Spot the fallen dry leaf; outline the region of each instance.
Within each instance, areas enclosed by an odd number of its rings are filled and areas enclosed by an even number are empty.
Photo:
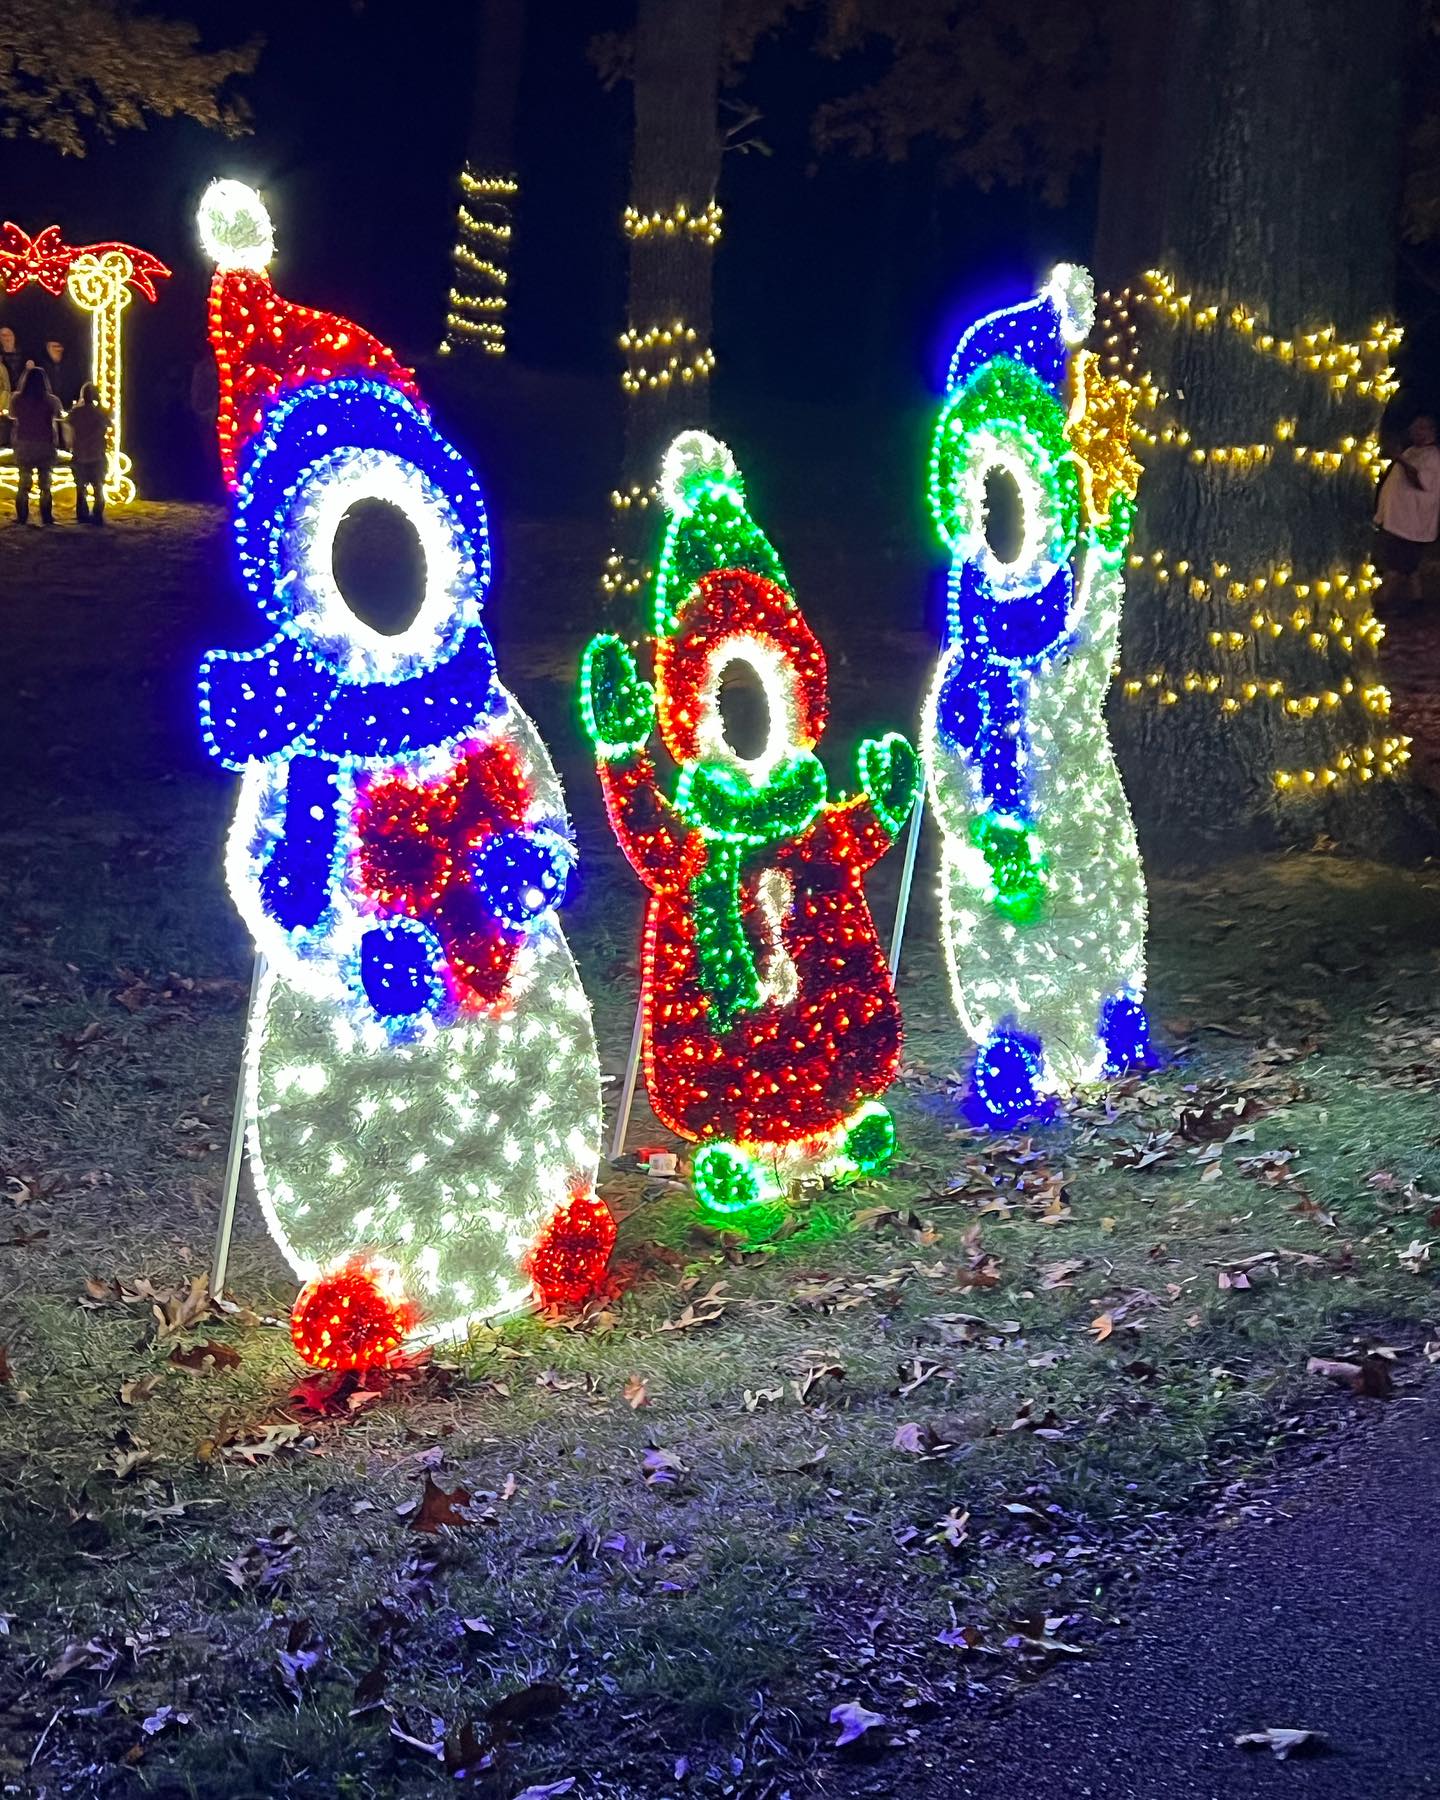
[[[556,1681],[538,1680],[503,1697],[488,1708],[486,1716],[491,1726],[502,1731],[538,1718],[551,1716],[569,1703],[570,1697],[568,1690]]]
[[[687,1468],[676,1454],[664,1448],[652,1448],[646,1452],[642,1460],[642,1475],[647,1485],[660,1486],[676,1483]]]
[[[141,1723],[141,1730],[148,1736],[152,1737],[158,1735],[171,1728],[182,1728],[190,1726],[192,1722],[191,1716],[167,1704],[161,1706],[153,1713],[143,1719]]]
[[[439,1487],[427,1471],[424,1489],[418,1506],[410,1519],[411,1529],[423,1533],[433,1533],[444,1527],[463,1527],[472,1523],[463,1510],[471,1501],[473,1493],[461,1486],[448,1493]]]
[[[121,1653],[118,1647],[100,1636],[84,1641],[74,1641],[67,1645],[56,1660],[44,1671],[43,1680],[54,1683],[76,1673],[105,1673],[115,1666]]]
[[[623,1396],[626,1402],[634,1411],[649,1404],[650,1400],[647,1381],[637,1376],[630,1376],[623,1387]]]
[[[938,1458],[953,1448],[953,1444],[942,1439],[930,1425],[914,1422],[906,1422],[896,1428],[892,1446],[897,1450],[929,1460]]]
[[[239,1368],[242,1360],[240,1353],[231,1347],[211,1341],[184,1347],[176,1344],[167,1360],[169,1364],[193,1375],[205,1375]]]
[[[389,1671],[388,1658],[382,1650],[380,1661],[359,1679],[355,1688],[348,1716],[353,1719],[386,1707],[385,1695]]]
[[[220,1448],[225,1457],[239,1460],[251,1465],[276,1457],[282,1450],[298,1450],[313,1444],[313,1438],[303,1436],[299,1425],[291,1421],[276,1421],[248,1429],[243,1435],[238,1430],[222,1427],[229,1433],[222,1442],[217,1437],[203,1441],[197,1453],[204,1460],[208,1460],[202,1454],[206,1442]]]
[[[846,1372],[841,1364],[830,1362],[811,1366],[800,1379],[792,1382],[793,1391],[801,1405],[811,1404],[812,1396],[818,1399],[829,1397],[830,1384],[843,1382]]]
[[[297,1534],[292,1527],[283,1526],[274,1529],[270,1536],[255,1540],[252,1544],[221,1564],[220,1571],[224,1579],[242,1593],[251,1592],[266,1598],[272,1597],[286,1584],[292,1571],[291,1567],[298,1542]]]
[[[937,1361],[931,1363],[918,1355],[900,1365],[901,1384],[895,1391],[899,1397],[907,1396],[932,1379],[939,1379],[948,1382],[955,1378],[955,1370]]]
[[[1318,1752],[1327,1747],[1323,1734],[1307,1729],[1283,1728],[1270,1727],[1233,1736],[1232,1742],[1237,1747],[1248,1749],[1269,1748],[1279,1760],[1284,1760],[1296,1753],[1308,1754]]]
[[[103,1460],[97,1466],[100,1471],[111,1474],[118,1482],[129,1481],[139,1470],[157,1461],[155,1453],[142,1441],[131,1438],[128,1432],[122,1432]]]
[[[727,1284],[723,1281],[714,1284],[708,1292],[697,1300],[688,1303],[679,1315],[662,1322],[658,1329],[658,1333],[693,1329],[717,1322],[723,1315],[732,1298],[724,1293]]]
[[[208,1275],[201,1274],[192,1278],[187,1288],[168,1295],[158,1297],[152,1305],[152,1313],[157,1322],[157,1335],[162,1339],[188,1331],[209,1309]]]
[[[870,1731],[886,1724],[886,1716],[869,1710],[857,1701],[850,1701],[839,1704],[832,1708],[829,1717],[830,1723],[841,1727],[836,1742],[837,1748],[846,1746],[860,1740]]]
[[[969,1538],[970,1511],[952,1507],[943,1518],[937,1521],[927,1541],[938,1546],[942,1544],[951,1550],[959,1550]]]
[[[304,1695],[303,1689],[311,1674],[326,1654],[324,1642],[308,1620],[295,1620],[289,1631],[285,1649],[276,1654],[276,1673],[282,1688],[294,1701],[297,1707],[303,1703]]]
[[[1371,1354],[1358,1361],[1342,1360],[1312,1357],[1307,1361],[1305,1372],[1321,1376],[1363,1397],[1387,1399],[1394,1395],[1394,1383],[1388,1358]]]

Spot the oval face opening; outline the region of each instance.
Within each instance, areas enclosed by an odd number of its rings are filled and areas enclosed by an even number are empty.
[[[331,566],[337,588],[352,614],[363,624],[386,637],[403,633],[416,619],[425,595],[426,567],[422,544],[411,520],[401,508],[384,499],[366,498],[357,500],[342,517],[331,542]]]
[[[1025,534],[1025,509],[1020,490],[1012,474],[1003,467],[993,466],[986,472],[984,492],[985,515],[984,526],[985,539],[993,555],[1002,564],[1013,564],[1020,556]]]
[[[764,755],[770,739],[771,725],[769,702],[757,670],[748,662],[737,658],[728,662],[721,671],[718,687],[718,702],[721,730],[726,744],[736,757],[747,762],[754,762]]]

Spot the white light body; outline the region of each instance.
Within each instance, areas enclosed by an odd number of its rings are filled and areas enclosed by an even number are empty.
[[[228,855],[232,893],[269,961],[250,1032],[248,1144],[261,1210],[295,1275],[306,1280],[359,1248],[395,1263],[406,1291],[422,1310],[421,1337],[461,1335],[470,1323],[524,1305],[531,1287],[519,1264],[545,1219],[579,1189],[592,1191],[600,1155],[602,1112],[599,1064],[589,1007],[571,951],[553,912],[533,931],[517,957],[505,1008],[423,1026],[413,1041],[396,1042],[342,978],[370,914],[341,886],[325,954],[300,954],[261,909],[256,850],[282,809],[286,763],[253,765],[244,777]],[[548,754],[531,720],[506,693],[504,713],[469,741],[499,736],[518,753],[538,820],[564,819],[563,795]],[[431,765],[438,774],[449,754],[441,750]]]
[[[954,649],[943,656],[925,710],[922,736],[928,795],[943,835],[940,887],[944,945],[956,1009],[968,1035],[979,1046],[1007,1020],[1042,1044],[1042,1089],[1057,1093],[1100,1077],[1107,1059],[1097,1030],[1105,1000],[1122,991],[1141,1000],[1145,984],[1146,889],[1134,826],[1102,712],[1116,651],[1123,599],[1123,575],[1091,542],[1083,551],[1070,623],[1073,647],[1029,672],[1028,719],[1033,816],[1049,870],[1044,917],[1022,925],[1008,920],[985,901],[991,872],[967,834],[986,808],[967,756],[942,744],[935,728],[935,707]]]

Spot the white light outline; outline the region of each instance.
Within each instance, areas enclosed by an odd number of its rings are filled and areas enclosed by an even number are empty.
[[[795,750],[812,747],[799,741],[798,675],[789,661],[773,644],[753,633],[733,633],[714,644],[706,654],[704,680],[697,688],[699,714],[694,728],[698,760],[722,762],[744,776],[757,789],[765,787],[776,768]],[[752,670],[763,690],[767,711],[767,736],[763,748],[751,757],[742,756],[726,738],[720,700],[722,679],[727,668],[737,663]]]
[[[368,447],[341,449],[308,465],[296,481],[303,495],[287,518],[281,541],[285,583],[294,621],[351,680],[388,680],[404,673],[408,664],[435,662],[459,632],[480,615],[469,586],[470,561],[462,549],[464,529],[445,492],[410,460],[391,451]],[[415,531],[425,563],[424,590],[414,618],[401,632],[386,634],[365,623],[349,608],[333,572],[333,544],[340,526],[353,507],[370,499],[400,510]]]

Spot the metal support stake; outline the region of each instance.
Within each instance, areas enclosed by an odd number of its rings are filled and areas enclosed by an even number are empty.
[[[210,1295],[218,1299],[223,1295],[229,1259],[241,1164],[244,1157],[250,1060],[250,1035],[255,1023],[258,995],[266,965],[264,955],[257,952],[254,960],[239,1075],[237,1081],[228,1154],[219,1217],[210,1273]]]
[[[638,1002],[627,1064],[610,1151],[610,1160],[614,1161],[622,1154],[632,1111],[639,1072],[643,1035],[644,1005],[644,984]]]
[[[890,949],[889,967],[892,985],[897,981],[907,917],[925,810],[926,792],[923,783],[918,790],[912,811]]]

